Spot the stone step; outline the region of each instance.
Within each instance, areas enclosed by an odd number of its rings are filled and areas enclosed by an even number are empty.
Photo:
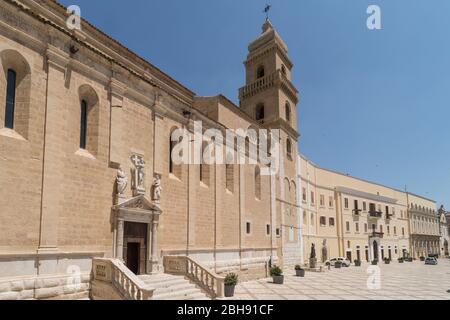
[[[190,284],[190,282],[183,278],[177,278],[179,279],[163,280],[164,281],[156,280],[147,280],[143,281],[146,285],[152,287],[156,289],[172,287],[172,286],[176,286],[184,284]]]
[[[194,287],[189,282],[186,282],[178,284],[172,286],[156,288],[154,294],[158,295],[173,292],[178,292],[184,290],[191,289]]]
[[[153,296],[153,300],[209,300],[206,294],[201,291],[195,284],[191,283],[188,279],[183,276],[179,276],[167,274],[159,274],[155,275],[142,275],[138,276],[146,285],[155,289]]]
[[[159,294],[155,291],[153,298],[155,300],[187,300],[192,298],[192,296],[199,297],[200,295],[204,295],[205,296],[201,291],[200,289],[195,288],[195,286],[192,288],[182,290],[174,291],[167,293]]]

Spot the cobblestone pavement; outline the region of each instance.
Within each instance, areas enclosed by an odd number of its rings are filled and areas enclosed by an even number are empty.
[[[241,300],[450,300],[450,293],[446,292],[450,289],[450,259],[440,259],[438,266],[428,266],[419,261],[401,264],[396,261],[392,261],[390,265],[380,264],[379,268],[380,276],[379,289],[369,289],[367,283],[370,276],[368,272],[369,264],[364,264],[360,267],[354,267],[338,269],[332,269],[323,273],[307,272],[305,278],[296,277],[293,270],[285,270],[285,281],[283,285],[274,285],[271,279],[265,279],[243,283],[237,285],[234,299]],[[375,286],[373,282],[369,281],[371,286]]]

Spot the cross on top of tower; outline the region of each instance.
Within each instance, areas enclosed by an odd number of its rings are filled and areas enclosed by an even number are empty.
[[[264,12],[266,15],[266,21],[269,20],[269,12],[272,6],[270,4],[266,4],[266,6],[264,10]]]

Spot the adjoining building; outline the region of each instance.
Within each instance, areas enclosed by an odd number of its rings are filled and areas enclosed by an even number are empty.
[[[410,218],[411,247],[412,253],[414,258],[426,257],[430,254],[439,255],[440,251],[440,230],[439,219],[436,212],[436,202],[432,200],[411,193],[407,193],[408,203],[408,210]]]
[[[291,78],[293,64],[289,59],[287,46],[269,21],[265,21],[261,35],[250,43],[245,63],[246,83],[239,91],[239,107],[224,96],[201,97],[91,25],[83,19],[80,30],[67,28],[67,9],[54,1],[4,0],[0,4],[0,161],[0,299],[42,299],[58,297],[78,298],[87,294],[92,287],[91,276],[111,284],[94,288],[105,293],[120,289],[127,297],[148,296],[137,277],[172,272],[190,276],[199,270],[196,281],[213,294],[220,295],[220,276],[228,272],[237,272],[243,281],[267,276],[270,266],[276,264],[286,267],[306,263],[313,243],[323,261],[338,256],[366,260],[403,256],[409,252],[419,255],[439,251],[439,230],[434,201],[317,167],[299,154],[296,107],[300,98]],[[280,131],[279,170],[276,175],[261,175],[266,167],[250,149],[258,142],[245,137],[245,150],[236,145],[229,152],[258,160],[253,164],[177,164],[171,156],[174,147],[173,134],[178,128],[193,134],[195,121],[201,121],[204,130],[249,129],[276,129]]]
[[[450,233],[449,231],[450,227],[450,213],[445,210],[443,204],[438,211],[438,215],[440,227],[440,255],[444,257],[448,257],[449,255],[449,251]]]
[[[313,244],[318,248],[323,248],[323,252],[329,252],[328,257],[345,257],[352,261],[356,260],[368,262],[387,258],[394,259],[408,255],[410,251],[410,236],[406,193],[395,189],[318,167],[302,156],[301,161],[303,224],[305,250]],[[322,261],[327,260],[322,253]]]

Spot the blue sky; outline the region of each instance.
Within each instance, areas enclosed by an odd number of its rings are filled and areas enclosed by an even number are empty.
[[[238,88],[244,84],[244,62],[248,43],[258,35],[264,19],[263,8],[268,1],[272,4],[270,19],[289,47],[289,55],[294,64],[293,81],[300,92],[302,99],[298,107],[301,152],[318,165],[401,189],[407,187],[409,191],[431,198],[450,209],[450,18],[450,0],[243,0],[131,0],[62,0],[63,5],[79,4],[84,18],[179,81],[199,95],[214,95],[222,93],[237,103]],[[382,31],[369,31],[366,27],[366,9],[371,4],[380,5],[382,14]]]

